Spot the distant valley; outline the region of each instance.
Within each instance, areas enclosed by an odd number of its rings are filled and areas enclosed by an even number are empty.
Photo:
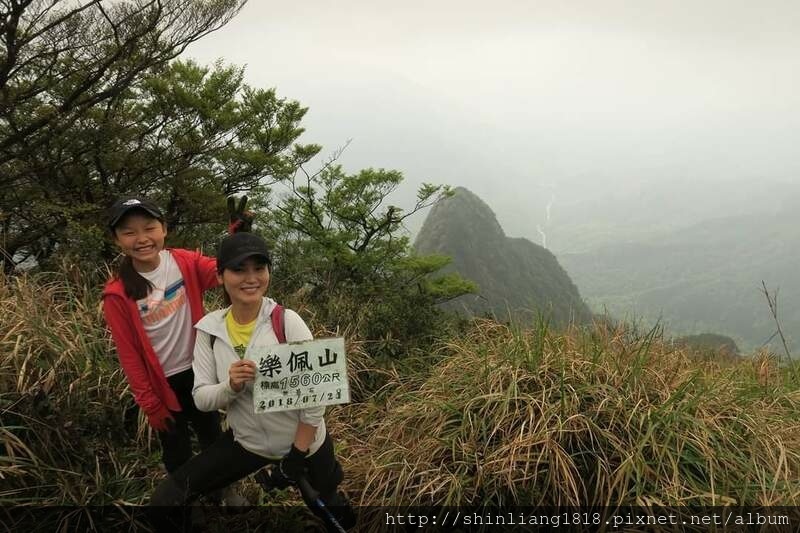
[[[731,336],[743,350],[752,350],[762,345],[776,329],[760,286],[765,281],[769,290],[778,289],[779,318],[784,332],[793,339],[800,340],[800,214],[791,209],[775,214],[751,214],[718,218],[638,241],[606,245],[581,253],[561,253],[559,258],[595,312],[605,309],[614,317],[642,318],[651,323],[660,317],[671,331],[679,334],[713,332]]]

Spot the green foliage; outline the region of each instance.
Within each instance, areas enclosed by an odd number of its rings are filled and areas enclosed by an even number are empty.
[[[156,74],[191,43],[225,24],[241,8],[241,0],[197,2],[190,0],[165,0],[158,3],[136,0],[109,3],[56,0],[52,2],[11,2],[0,20],[0,251],[6,272],[28,257],[42,261],[57,253],[69,253],[73,244],[66,241],[67,227],[78,232],[77,257],[85,251],[85,228],[102,227],[103,210],[114,196],[140,188],[149,193],[159,177],[152,164],[154,139],[162,139],[167,123],[149,124],[138,102],[144,77]],[[112,253],[108,247],[99,251],[106,258]]]
[[[188,62],[169,62],[190,43],[225,23],[241,6],[240,0],[203,1],[167,0],[158,3],[130,0],[106,6],[94,2],[81,7],[65,1],[15,3],[2,21],[0,67],[0,242],[5,271],[30,258],[52,266],[64,255],[84,264],[114,256],[113,246],[97,238],[104,229],[105,209],[120,195],[133,193],[148,195],[165,207],[174,245],[212,241],[225,225],[224,196],[283,179],[298,163],[308,161],[319,148],[294,144],[303,130],[298,125],[306,110],[296,102],[277,97],[275,91],[250,88],[243,83],[243,69],[216,64],[211,69]]]
[[[474,290],[474,285],[452,275],[433,279],[428,277],[446,263],[447,258],[411,256],[407,237],[401,234],[402,224],[407,217],[449,195],[448,187],[425,184],[419,190],[416,204],[408,212],[394,205],[384,205],[388,197],[403,180],[399,171],[369,168],[354,174],[346,174],[339,165],[327,164],[316,174],[308,174],[303,167],[289,182],[290,192],[272,202],[266,227],[276,250],[275,287],[282,293],[303,293],[305,299],[317,312],[317,319],[332,329],[350,325],[364,338],[377,342],[379,352],[397,355],[408,349],[410,340],[430,337],[441,324],[441,316],[434,304]]]
[[[454,275],[431,279],[445,259],[410,256],[408,238],[401,234],[404,219],[450,194],[446,187],[424,184],[410,212],[384,203],[404,178],[399,171],[369,168],[350,175],[331,162],[311,176],[303,167],[320,152],[320,146],[299,144],[306,107],[277,95],[275,89],[259,89],[245,85],[243,68],[218,63],[208,68],[189,61],[171,61],[187,44],[224,23],[240,4],[233,0],[202,3],[172,0],[155,12],[145,1],[129,0],[107,9],[91,4],[82,9],[62,1],[49,10],[44,3],[19,8],[6,22],[12,32],[3,34],[6,70],[0,69],[5,108],[0,123],[0,237],[5,272],[31,258],[45,269],[55,269],[64,258],[88,271],[116,256],[116,249],[105,235],[106,207],[123,194],[147,195],[165,209],[171,246],[199,247],[211,254],[228,220],[225,199],[228,195],[248,193],[252,209],[261,212],[256,221],[276,244],[276,289],[291,293],[310,287],[309,300],[325,325],[347,326],[399,354],[405,340],[430,336],[441,323],[435,304],[475,289]],[[74,39],[86,49],[46,47],[47,37],[66,43],[74,30]],[[292,192],[282,197],[271,197],[270,186],[287,185]],[[43,35],[27,39],[24,33],[43,26]],[[12,31],[15,23],[23,34]]]
[[[99,238],[104,232],[105,207],[123,193],[145,194],[164,206],[173,245],[180,246],[213,242],[227,222],[224,195],[251,190],[281,179],[316,153],[319,147],[294,144],[303,131],[298,125],[307,110],[295,102],[277,97],[275,91],[255,89],[243,84],[243,69],[218,64],[211,68],[179,61],[141,79],[103,109],[89,108],[60,140],[59,154],[36,154],[49,168],[31,180],[17,180],[16,189],[0,196],[7,212],[6,255],[35,255],[40,261],[68,254],[84,262],[113,256],[113,248]]]

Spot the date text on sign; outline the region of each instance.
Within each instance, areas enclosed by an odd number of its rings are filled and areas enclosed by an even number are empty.
[[[344,339],[340,337],[269,346],[250,353],[257,366],[253,393],[255,413],[261,413],[301,409],[319,406],[347,403],[351,400],[347,374]]]

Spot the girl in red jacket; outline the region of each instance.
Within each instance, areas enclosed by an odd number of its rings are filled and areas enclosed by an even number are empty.
[[[157,206],[143,198],[129,197],[118,200],[111,208],[109,226],[114,239],[124,256],[117,275],[106,284],[103,294],[103,309],[106,322],[111,332],[120,362],[136,402],[145,414],[151,427],[156,431],[162,447],[162,458],[167,472],[173,472],[192,457],[190,427],[196,434],[202,449],[209,447],[221,434],[219,413],[215,412],[201,412],[196,408],[191,393],[193,386],[192,356],[195,334],[193,326],[204,314],[202,296],[204,291],[217,285],[216,260],[202,255],[196,251],[165,248],[164,242],[167,232],[163,214]]]

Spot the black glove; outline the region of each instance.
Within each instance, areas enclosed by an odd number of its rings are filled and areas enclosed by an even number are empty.
[[[227,201],[229,216],[228,234],[232,234],[240,232],[251,232],[254,215],[252,211],[244,210],[248,199],[246,195],[241,197],[236,207],[236,197],[228,196]]]
[[[262,489],[266,492],[273,490],[282,490],[292,485],[292,482],[282,474],[279,467],[277,465],[261,468],[253,477],[255,481],[261,485]]]
[[[281,460],[279,466],[281,474],[291,481],[296,483],[300,479],[306,476],[307,471],[306,460],[307,452],[302,451],[297,448],[293,444],[290,450]]]

